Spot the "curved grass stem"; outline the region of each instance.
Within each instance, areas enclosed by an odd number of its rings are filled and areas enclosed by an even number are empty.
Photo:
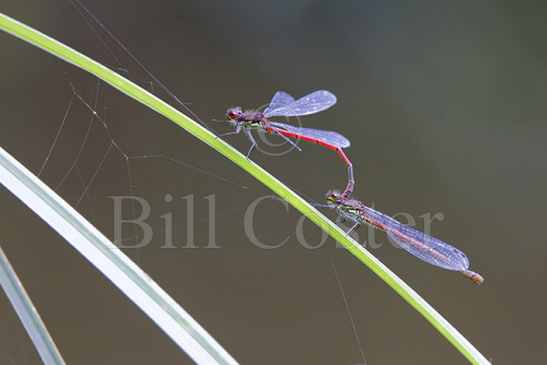
[[[477,364],[490,364],[483,355],[449,323],[412,289],[359,244],[351,239],[333,223],[303,199],[292,191],[281,182],[219,138],[171,106],[142,88],[86,56],[47,36],[23,24],[0,13],[0,28],[7,32],[52,54],[63,60],[76,66],[98,77],[132,98],[163,115],[226,157],[252,175],[298,210],[345,247],[389,285],[428,320],[436,328],[471,362]]]

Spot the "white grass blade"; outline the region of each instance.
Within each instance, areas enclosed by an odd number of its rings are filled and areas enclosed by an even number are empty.
[[[468,360],[475,364],[490,364],[486,358],[465,338],[422,298],[369,252],[350,238],[337,226],[314,208],[301,197],[297,195],[277,179],[213,134],[155,96],[86,56],[31,28],[15,20],[0,13],[0,28],[70,63],[87,71],[111,85],[127,95],[163,115],[218,151],[259,180],[269,188],[292,205],[340,243],[374,272],[389,285],[420,313],[452,343]]]
[[[47,186],[4,150],[0,147],[0,182],[21,200],[62,236],[94,265],[142,310],[182,349],[198,364],[236,364],[238,363],[188,314],[145,273],[91,224]]]
[[[6,293],[11,303],[29,335],[44,363],[48,365],[61,365],[65,363],[55,344],[32,302],[12,267],[7,257],[0,246],[0,284]]]

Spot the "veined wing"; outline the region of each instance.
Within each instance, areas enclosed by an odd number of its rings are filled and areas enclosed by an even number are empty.
[[[274,122],[270,122],[268,123],[274,126],[285,130],[291,133],[296,135],[296,137],[305,137],[311,139],[313,143],[313,141],[318,141],[332,145],[336,147],[342,148],[346,148],[350,146],[350,142],[347,138],[336,132],[331,131],[327,131],[315,129],[294,127],[294,126],[282,123]]]
[[[364,206],[365,215],[384,226],[383,228],[392,239],[405,250],[420,259],[431,264],[446,269],[459,271],[469,269],[469,262],[467,257],[464,253],[452,246],[444,242],[403,224],[384,214]]]
[[[296,102],[294,98],[290,95],[282,91],[278,91],[274,96],[271,101],[268,107],[264,111],[264,116],[267,118],[273,116],[283,116],[288,115],[284,113],[291,113],[296,106]]]
[[[265,117],[279,116],[301,116],[316,113],[327,109],[336,103],[337,100],[335,95],[325,90],[320,90],[314,92],[295,101],[291,96],[283,92],[276,93],[269,107],[264,112]]]
[[[335,104],[337,100],[336,96],[330,92],[325,90],[319,90],[301,98],[296,101],[296,106],[293,110],[293,114],[285,114],[285,116],[300,116],[307,115],[319,112],[325,110],[329,108]]]

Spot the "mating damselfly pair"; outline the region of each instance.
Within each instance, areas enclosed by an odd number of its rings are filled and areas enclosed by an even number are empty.
[[[218,137],[243,132],[252,144],[247,154],[247,158],[258,145],[250,131],[256,130],[273,134],[280,136],[297,149],[301,150],[289,137],[309,141],[326,147],[335,150],[341,157],[348,169],[348,184],[345,190],[341,193],[332,190],[327,193],[327,205],[313,204],[317,207],[337,210],[342,219],[339,223],[347,220],[354,223],[348,234],[358,229],[363,223],[382,230],[401,247],[418,258],[433,265],[450,270],[459,271],[477,284],[483,283],[483,278],[478,274],[469,270],[469,260],[463,252],[446,243],[401,223],[386,215],[366,206],[358,200],[349,199],[353,191],[355,183],[352,164],[342,149],[350,147],[350,141],[339,133],[330,131],[298,127],[269,120],[273,117],[298,117],[316,113],[328,109],[337,102],[335,95],[325,90],[319,90],[297,100],[287,93],[280,91],[275,94],[268,107],[263,111],[244,111],[239,107],[228,109],[226,114],[227,120],[217,122],[228,123],[235,127],[235,131],[223,134]]]

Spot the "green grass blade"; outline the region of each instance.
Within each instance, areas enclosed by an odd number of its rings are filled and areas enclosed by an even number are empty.
[[[6,293],[11,303],[29,335],[44,363],[48,365],[61,365],[65,363],[55,344],[32,302],[12,267],[7,257],[0,246],[0,284]]]
[[[417,294],[392,272],[356,242],[348,238],[341,230],[309,204],[264,170],[201,126],[152,94],[112,71],[78,52],[39,32],[27,26],[0,14],[0,28],[50,53],[95,75],[124,93],[168,118],[231,160],[252,175],[293,206],[333,237],[370,268],[395,290],[428,320],[471,362],[477,364],[490,364],[472,344],[467,341],[464,337]]]

